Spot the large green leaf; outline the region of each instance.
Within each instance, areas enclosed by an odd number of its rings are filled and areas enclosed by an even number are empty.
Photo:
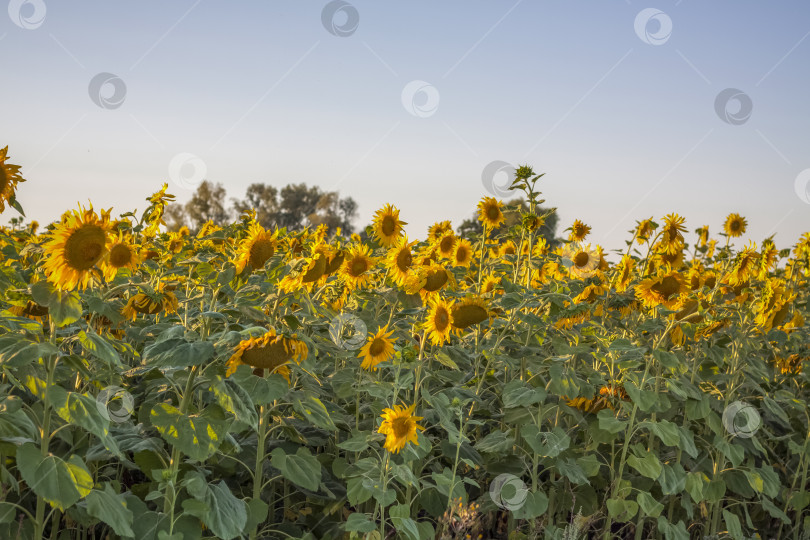
[[[643,452],[640,456],[632,455],[627,458],[627,464],[638,471],[641,475],[654,480],[658,478],[662,471],[662,466],[657,456],[652,452]]]
[[[182,338],[171,338],[153,344],[147,347],[144,352],[144,361],[149,365],[160,368],[182,368],[205,364],[214,358],[215,349],[211,342],[203,341],[189,342]]]
[[[320,463],[311,453],[307,448],[300,447],[295,454],[288,454],[281,448],[274,449],[271,455],[271,464],[275,467],[280,470],[283,476],[292,482],[311,491],[317,491],[321,480],[321,467]]]
[[[205,524],[217,538],[229,540],[240,535],[247,522],[247,510],[245,502],[237,498],[232,494],[231,490],[223,480],[216,484],[210,485],[204,501],[208,507],[208,511],[203,519]]]
[[[59,350],[48,342],[33,342],[20,335],[12,335],[6,337],[0,338],[0,365],[11,368],[19,368],[37,361],[41,358],[46,358],[58,355]]]
[[[90,493],[93,486],[93,480],[86,466],[80,457],[73,455],[66,461],[57,456],[51,454],[43,456],[38,448],[33,443],[26,443],[17,449],[17,465],[23,479],[34,492],[53,506],[63,511],[71,506]]]
[[[321,428],[333,431],[337,429],[328,412],[321,400],[312,396],[304,396],[296,395],[293,402],[295,409],[311,423]]]
[[[82,305],[80,297],[77,292],[60,291],[55,291],[50,297],[48,305],[49,309],[49,316],[57,326],[62,327],[77,321],[82,316]]]
[[[178,408],[166,403],[159,403],[152,408],[150,416],[151,423],[168,443],[178,448],[187,456],[195,460],[203,461],[215,453],[227,434],[227,422],[221,409],[215,405],[210,405],[202,415],[183,415]]]
[[[236,372],[229,378],[244,389],[251,398],[255,405],[266,405],[284,396],[289,389],[289,384],[282,375],[275,373],[265,377],[261,377],[257,376],[252,373],[252,368],[243,365],[238,367]]]
[[[86,500],[87,510],[88,514],[99,519],[111,527],[119,536],[135,536],[131,527],[133,522],[133,513],[127,507],[124,498],[118,495],[109,484],[106,484],[103,490],[94,489],[87,495]]]
[[[118,353],[112,345],[107,339],[88,329],[87,331],[83,330],[79,332],[78,337],[80,342],[86,351],[112,366],[121,366],[120,358]]]

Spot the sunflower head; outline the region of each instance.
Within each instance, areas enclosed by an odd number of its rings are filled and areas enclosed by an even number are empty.
[[[479,221],[487,228],[492,229],[496,228],[506,220],[502,210],[503,203],[492,197],[484,197],[477,206],[479,215],[478,216]]]
[[[378,330],[376,334],[369,336],[367,343],[360,350],[358,357],[363,359],[361,366],[363,369],[377,371],[377,365],[390,359],[394,353],[394,349],[393,342],[390,338],[395,330],[388,331],[388,325]]]
[[[428,241],[432,243],[439,239],[444,233],[448,231],[452,231],[452,226],[450,220],[445,221],[437,222],[430,226],[428,230]]]
[[[651,236],[653,231],[657,228],[657,224],[651,218],[638,222],[635,232],[635,237],[638,244],[643,244],[649,240]]]
[[[577,219],[568,230],[570,230],[568,240],[574,242],[580,242],[584,240],[591,231],[591,227]]]
[[[229,376],[235,372],[239,365],[248,365],[254,368],[263,369],[285,371],[284,365],[292,361],[299,363],[307,357],[309,352],[306,344],[298,340],[296,335],[289,337],[277,334],[271,327],[264,335],[241,341],[228,361],[226,376]]]
[[[568,243],[564,248],[562,254],[563,263],[567,268],[572,277],[584,279],[594,274],[599,268],[602,259],[598,250],[591,248],[589,244]]]
[[[44,267],[49,280],[61,289],[72,290],[76,288],[85,289],[93,277],[92,269],[103,259],[107,252],[109,241],[109,212],[103,212],[100,219],[91,207],[86,210],[80,207],[79,211],[73,211],[63,216],[63,220],[51,231],[49,240],[44,247],[46,258]]]
[[[444,233],[439,239],[435,241],[435,245],[436,251],[441,258],[452,258],[457,244],[458,240],[454,233],[451,230]]]
[[[391,408],[384,409],[381,415],[383,420],[377,432],[386,436],[386,440],[383,447],[391,453],[397,453],[404,448],[407,443],[411,442],[418,445],[417,431],[426,429],[417,423],[423,418],[414,415],[415,404],[408,407],[398,404]]]
[[[680,303],[685,299],[685,295],[689,292],[690,288],[685,279],[679,272],[672,272],[658,276],[651,277],[642,281],[636,288],[635,295],[647,307],[654,307],[661,305],[669,309],[676,309],[680,307]]]
[[[384,247],[389,247],[395,244],[403,232],[403,225],[407,224],[399,219],[399,210],[390,204],[386,204],[383,208],[378,210],[375,214],[373,224],[374,238]]]
[[[250,227],[246,238],[241,242],[235,264],[237,271],[241,273],[249,264],[251,269],[262,269],[267,261],[275,254],[278,246],[278,230],[271,233],[267,231],[259,224],[254,222]]]
[[[447,301],[437,297],[435,300],[431,301],[426,321],[424,325],[430,340],[434,345],[440,345],[449,340],[452,329],[452,302]]]
[[[745,233],[747,226],[747,220],[743,217],[736,213],[731,213],[726,219],[724,225],[724,231],[726,235],[733,238],[740,237]]]
[[[486,302],[481,298],[471,296],[454,303],[451,308],[451,323],[454,329],[461,330],[480,323],[488,319],[490,315]]]
[[[474,248],[468,239],[460,239],[457,243],[452,257],[454,266],[469,267],[472,261],[474,254]]]
[[[414,258],[410,247],[414,244],[408,242],[407,235],[403,235],[398,241],[389,251],[386,257],[385,263],[392,275],[394,280],[398,284],[403,284],[409,273],[414,263]]]
[[[0,212],[4,211],[6,202],[10,201],[15,195],[17,184],[26,180],[20,175],[20,166],[7,163],[7,158],[8,147],[0,149]]]
[[[344,259],[343,265],[341,269],[341,275],[349,288],[354,289],[361,287],[368,283],[372,277],[372,270],[377,260],[369,256],[369,247],[361,244],[350,247]]]
[[[111,245],[105,258],[105,278],[109,281],[114,277],[119,269],[128,269],[133,272],[138,266],[140,262],[140,257],[135,246],[126,240],[120,239]]]

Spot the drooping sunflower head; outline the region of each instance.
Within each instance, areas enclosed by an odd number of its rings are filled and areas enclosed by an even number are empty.
[[[408,442],[411,442],[418,445],[417,431],[426,429],[417,423],[423,418],[414,415],[415,404],[408,407],[397,404],[393,409],[389,408],[384,409],[382,415],[383,421],[378,429],[378,433],[386,435],[386,440],[384,444],[384,448],[391,453],[397,453],[403,449]]]
[[[444,287],[449,285],[455,288],[455,281],[452,273],[447,270],[443,265],[434,263],[434,264],[418,266],[413,269],[405,279],[403,283],[403,287],[408,294],[420,294],[424,300],[428,299],[433,296],[439,293]]]
[[[502,210],[503,203],[492,197],[484,197],[479,203],[477,207],[479,212],[478,218],[484,226],[486,228],[492,229],[496,228],[506,220]]]
[[[170,287],[167,287],[165,282],[161,282],[155,290],[142,290],[130,297],[127,303],[122,310],[122,315],[128,319],[135,320],[138,314],[149,315],[156,315],[164,312],[168,314],[175,313],[179,305],[178,300]]]
[[[259,224],[254,222],[250,227],[246,238],[241,242],[235,264],[237,271],[241,273],[249,264],[251,269],[255,270],[264,268],[265,263],[274,255],[278,246],[278,230],[271,233],[267,231]]]
[[[298,363],[306,359],[309,353],[307,345],[298,339],[296,335],[289,337],[277,334],[275,330],[271,328],[261,336],[241,341],[228,361],[226,376],[229,376],[235,372],[239,365],[247,365],[259,369],[267,369],[272,372],[277,370],[286,375],[287,369],[283,366],[291,361]]]
[[[449,340],[452,329],[452,302],[439,298],[435,298],[430,304],[426,320],[424,326],[428,334],[429,340],[435,345],[440,345]]]
[[[62,290],[85,289],[93,277],[92,269],[103,259],[107,251],[109,242],[109,213],[103,213],[100,219],[91,207],[86,210],[80,207],[79,211],[73,211],[63,216],[63,220],[50,232],[50,239],[44,246],[46,258],[44,268],[49,280]]]
[[[634,259],[629,254],[625,254],[617,267],[616,285],[615,286],[617,292],[623,292],[628,288],[632,278],[632,275],[635,264]]]
[[[377,371],[377,365],[390,359],[394,353],[394,341],[389,339],[395,330],[388,331],[388,325],[378,330],[374,335],[369,336],[367,343],[361,348],[358,357],[363,359],[361,366],[363,369]]]
[[[584,240],[591,231],[591,227],[587,225],[581,221],[577,219],[568,230],[571,230],[568,238],[569,241],[580,242]]]
[[[759,254],[755,243],[751,242],[747,246],[742,249],[737,255],[731,271],[726,277],[726,282],[733,286],[738,286],[747,282],[757,274],[759,270]]]
[[[490,315],[485,299],[473,296],[470,296],[456,302],[451,306],[451,323],[454,329],[461,330],[480,323],[488,319]]]
[[[724,231],[726,235],[733,238],[740,237],[745,233],[747,226],[747,220],[743,217],[736,213],[731,213],[726,219],[724,225]]]
[[[679,307],[680,302],[685,299],[685,295],[689,292],[690,288],[683,276],[677,272],[672,272],[658,276],[654,276],[644,280],[636,286],[635,295],[647,307],[655,307],[661,304],[668,309],[674,309]]]
[[[651,218],[639,221],[635,231],[635,237],[638,244],[643,244],[649,240],[655,228],[657,228],[657,224],[655,224]]]
[[[695,232],[699,235],[698,242],[698,247],[705,248],[707,244],[709,236],[709,225],[704,225],[703,227],[699,227]]]
[[[673,254],[683,249],[684,245],[684,240],[683,233],[687,231],[684,226],[685,218],[673,213],[665,216],[664,220],[665,222],[657,250],[671,254]]]
[[[403,232],[403,225],[407,224],[399,219],[399,210],[390,204],[386,204],[382,209],[376,211],[373,223],[374,238],[384,247],[389,247],[395,244]]]
[[[20,175],[20,166],[7,163],[7,158],[8,147],[0,149],[0,212],[4,211],[6,202],[10,200],[15,194],[17,184],[26,180]]]

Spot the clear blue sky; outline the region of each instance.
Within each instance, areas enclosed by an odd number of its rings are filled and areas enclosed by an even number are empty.
[[[529,165],[547,173],[541,184],[549,205],[559,207],[561,230],[578,217],[593,227],[592,240],[612,249],[620,246],[637,219],[677,212],[685,216],[690,230],[707,223],[716,234],[728,212],[739,212],[748,218],[750,237],[758,242],[774,232],[779,247],[787,247],[810,227],[810,206],[795,179],[810,166],[810,5],[807,1],[669,0],[653,4],[637,1],[456,1],[388,2],[353,0],[331,19],[339,30],[360,21],[341,38],[323,26],[324,1],[282,1],[226,2],[206,0],[120,2],[98,1],[12,0],[8,16],[0,10],[0,52],[4,61],[1,89],[0,144],[9,144],[13,163],[21,164],[28,182],[20,186],[19,197],[29,216],[47,222],[88,199],[118,213],[145,206],[144,199],[166,180],[181,202],[194,190],[169,179],[169,164],[177,154],[192,153],[205,163],[207,179],[224,184],[230,197],[241,197],[248,184],[304,182],[356,198],[360,206],[359,226],[369,222],[375,210],[389,201],[399,207],[412,237],[424,237],[427,225],[444,218],[458,225],[485,194],[481,172],[493,160]],[[749,117],[736,125],[720,120],[714,100],[727,87],[741,90],[754,106]],[[99,107],[90,96],[90,81],[99,73],[114,73],[126,86],[125,95],[108,83],[99,90],[110,108]],[[403,90],[414,80],[433,86],[405,101],[417,115],[403,105]],[[641,17],[640,34],[635,23],[642,10],[653,7],[664,15]],[[732,100],[724,111],[737,116],[740,102]]]

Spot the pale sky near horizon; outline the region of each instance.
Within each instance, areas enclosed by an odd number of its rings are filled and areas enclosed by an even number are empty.
[[[779,2],[667,0],[658,2],[534,0],[417,2],[273,1],[230,3],[212,0],[143,1],[136,3],[94,1],[11,0],[0,14],[0,42],[4,81],[0,86],[0,145],[9,145],[10,162],[21,165],[27,182],[19,186],[18,198],[30,218],[46,222],[90,199],[97,208],[113,206],[115,214],[146,207],[144,199],[166,181],[181,202],[188,200],[201,176],[224,185],[230,197],[242,197],[248,184],[302,182],[353,197],[360,205],[357,226],[362,228],[386,202],[398,206],[410,237],[423,238],[430,223],[449,218],[455,227],[472,214],[480,198],[491,194],[481,176],[489,163],[528,164],[547,175],[539,183],[549,206],[559,207],[560,232],[578,218],[594,228],[589,239],[610,249],[622,248],[637,220],[676,212],[686,217],[689,231],[706,224],[716,236],[727,214],[737,211],[749,220],[749,237],[757,242],[775,233],[778,248],[790,247],[810,226],[810,83],[810,3],[800,0]]]

